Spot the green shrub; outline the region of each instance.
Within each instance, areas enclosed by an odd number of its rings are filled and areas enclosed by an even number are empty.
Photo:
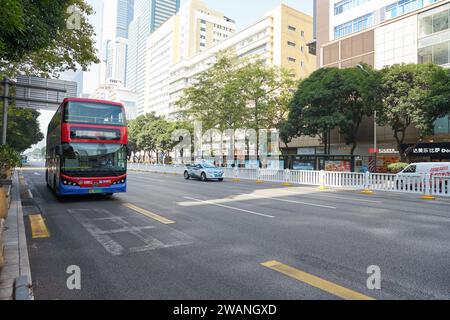
[[[5,170],[16,167],[20,165],[21,158],[19,153],[9,146],[7,145],[3,145],[1,146],[0,147],[0,170],[2,175],[7,171]]]
[[[406,168],[409,164],[407,163],[397,162],[399,163],[395,163],[388,165],[388,168],[389,172],[393,173],[397,173],[401,171]]]

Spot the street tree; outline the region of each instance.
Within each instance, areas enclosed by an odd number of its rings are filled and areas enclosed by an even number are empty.
[[[239,84],[236,78],[236,71],[238,67],[239,61],[232,53],[227,51],[223,52],[219,52],[216,58],[216,62],[207,70],[199,74],[195,80],[193,85],[184,90],[182,97],[176,103],[180,118],[184,120],[195,120],[200,121],[205,129],[209,129],[216,128],[222,130],[230,128],[235,129],[242,127],[248,111],[239,94]]]
[[[425,136],[433,134],[434,126],[435,121],[449,114],[450,112],[450,71],[433,64],[404,64],[387,67],[382,70],[382,99],[384,106],[383,111],[380,115],[378,124],[387,125],[392,128],[400,155],[403,162],[407,161],[409,151],[401,152],[406,136],[407,129],[412,126],[419,132],[419,138],[416,144],[423,140]]]
[[[329,141],[330,131],[338,126],[340,117],[339,110],[336,106],[335,100],[339,95],[340,88],[336,80],[340,71],[338,68],[323,68],[316,71],[301,82],[296,92],[290,105],[290,110],[287,122],[282,127],[284,139],[288,140],[294,137],[299,137],[303,135],[313,137],[318,136],[325,148],[326,153],[329,153]]]
[[[361,124],[364,118],[372,117],[375,111],[380,111],[382,107],[381,100],[381,80],[379,72],[365,65],[363,70],[357,68],[348,68],[339,70],[339,75],[336,81],[339,88],[335,103],[338,109],[339,118],[337,126],[347,145],[351,147],[352,156],[357,146]]]
[[[36,1],[28,0],[0,0],[0,7],[4,9],[0,11],[0,76],[14,77],[18,74],[25,74],[46,77],[50,76],[57,77],[61,71],[82,69],[86,71],[91,64],[99,62],[93,39],[94,31],[87,18],[93,13],[93,9],[83,0]]]
[[[20,153],[41,141],[44,137],[40,129],[38,118],[40,114],[36,110],[20,108],[17,108],[10,106],[8,112],[7,144]]]
[[[289,141],[294,137],[300,137],[301,135],[318,136],[325,147],[326,152],[330,154],[330,133],[333,129],[337,129],[344,139],[347,145],[351,146],[351,155],[356,149],[361,124],[364,118],[372,116],[374,111],[381,108],[380,99],[380,78],[378,72],[366,67],[366,71],[356,68],[339,69],[335,68],[327,68],[319,69],[301,83],[292,101],[288,120],[281,127],[282,136],[285,141]]]

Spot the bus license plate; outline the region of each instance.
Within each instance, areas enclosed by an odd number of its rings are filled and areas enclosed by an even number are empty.
[[[92,189],[90,190],[89,191],[90,194],[102,193],[104,191],[101,189]]]

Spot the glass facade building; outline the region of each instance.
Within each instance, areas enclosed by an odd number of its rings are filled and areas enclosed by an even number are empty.
[[[418,53],[418,63],[427,63],[431,62],[444,67],[450,68],[450,3],[428,11],[419,15],[419,30]],[[448,116],[436,121],[435,126],[435,135],[446,135],[450,134],[450,121]]]
[[[130,24],[133,20],[134,16],[134,4],[135,0],[117,0],[117,14],[116,33],[116,37],[120,37],[123,38],[128,39],[128,29]]]

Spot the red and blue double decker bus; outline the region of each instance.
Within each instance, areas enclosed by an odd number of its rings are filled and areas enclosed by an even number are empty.
[[[47,134],[46,161],[46,184],[58,195],[102,194],[111,195],[115,193],[126,192],[127,182],[127,129],[124,106],[120,103],[92,99],[66,98],[56,112],[49,125]]]

